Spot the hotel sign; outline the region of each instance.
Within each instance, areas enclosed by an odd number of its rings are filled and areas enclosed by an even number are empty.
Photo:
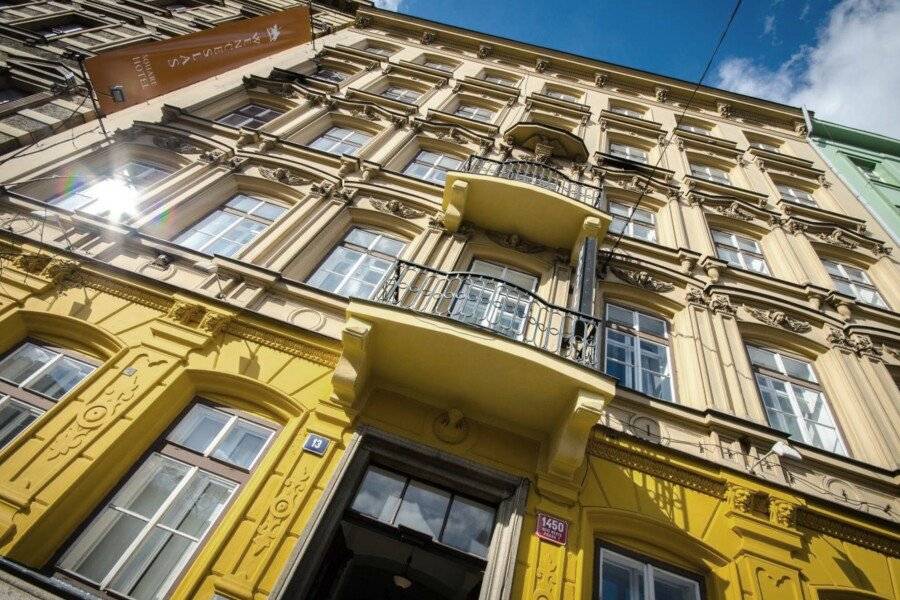
[[[85,65],[104,113],[109,114],[230,70],[267,56],[310,41],[312,36],[310,8],[302,6],[272,14],[223,24],[207,30],[165,40],[135,45],[105,52],[87,59]]]

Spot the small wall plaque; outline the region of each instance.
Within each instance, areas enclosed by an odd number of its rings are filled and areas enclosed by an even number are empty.
[[[308,433],[303,446],[303,450],[319,456],[323,456],[327,450],[330,443],[329,439],[314,433]]]

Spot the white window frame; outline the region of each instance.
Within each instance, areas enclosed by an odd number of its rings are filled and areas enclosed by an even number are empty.
[[[113,215],[113,207],[109,205],[109,199],[98,196],[97,187],[107,182],[121,182],[123,195],[127,192],[129,197],[117,198],[124,204],[136,205],[144,190],[156,185],[175,171],[139,160],[129,160],[115,168],[107,170],[105,174],[98,178],[86,182],[80,187],[68,193],[54,197],[48,203],[55,206],[63,206],[71,203],[75,198],[80,198],[84,201],[77,206],[65,207],[69,210],[79,211],[98,216],[108,215],[117,220],[124,216],[134,216],[134,206],[123,206],[117,215]],[[141,180],[153,172],[158,172],[162,174],[159,178],[146,184]],[[128,175],[125,170],[132,166],[140,167],[141,172],[136,175]]]
[[[767,275],[771,274],[766,258],[757,240],[728,231],[713,228],[712,233],[713,243],[716,249],[716,253],[717,257],[731,265],[744,269],[748,271]],[[736,254],[738,258],[738,264],[735,264],[729,260],[722,257],[719,251],[719,245],[726,245],[728,249]],[[751,268],[748,256],[760,259],[763,266],[763,270],[759,270]],[[756,252],[747,250],[741,247],[737,240],[752,243],[756,249]],[[722,242],[716,239],[715,234],[717,233],[730,238],[729,243]]]
[[[396,237],[385,234],[377,230],[361,227],[352,227],[343,237],[340,242],[334,245],[326,256],[308,278],[307,282],[311,281],[324,267],[329,258],[341,247],[347,247],[361,254],[343,276],[334,290],[329,290],[310,284],[323,291],[344,296],[343,290],[349,282],[360,278],[357,270],[367,257],[372,257],[392,263],[396,266],[396,261],[400,259],[408,246],[407,242]],[[378,241],[383,238],[390,239],[401,243],[403,246],[396,256],[392,257],[385,253],[374,251]],[[348,241],[349,237],[354,230],[361,230],[376,236],[367,248],[357,243]],[[376,292],[391,271],[389,266],[381,275],[378,282],[372,287],[372,295]]]
[[[423,66],[434,69],[438,70],[445,73],[453,73],[457,67],[448,63],[443,62],[438,60],[428,59],[423,62]]]
[[[479,106],[466,104],[460,104],[455,110],[454,114],[462,117],[486,123],[491,123],[494,118],[494,112],[487,108]]]
[[[624,387],[663,401],[677,403],[674,382],[674,368],[670,344],[670,323],[664,319],[630,307],[613,302],[605,304],[604,311],[604,333],[603,340],[604,344],[603,367],[604,372],[608,374],[607,365],[609,358],[609,333],[610,329],[627,338],[634,361],[628,374],[626,372],[626,381],[619,383]],[[644,370],[641,364],[641,341],[646,342],[665,349],[666,363],[666,371],[662,375],[668,377],[669,400],[663,397],[655,396],[644,389],[642,374]],[[639,318],[640,314],[662,322],[665,327],[665,336],[661,338],[657,335],[644,332],[640,329]],[[632,326],[628,326],[610,319],[609,314],[610,305],[631,312],[633,316]],[[666,343],[659,342],[660,338]]]
[[[776,184],[776,186],[782,199],[794,202],[799,204],[813,207],[817,207],[818,205],[812,194],[804,190],[791,186],[783,184]]]
[[[676,128],[693,133],[707,136],[711,135],[711,129],[706,127],[692,124],[688,123],[679,123]]]
[[[545,95],[556,99],[570,102],[575,103],[580,103],[581,96],[575,96],[570,93],[556,89],[551,88],[544,91]]]
[[[482,78],[485,81],[499,85],[502,85],[510,87],[517,87],[518,83],[517,81],[509,78],[507,78],[495,73],[485,73]]]
[[[712,182],[725,185],[733,185],[730,179],[728,172],[723,169],[702,163],[698,164],[691,163],[690,166],[691,175]]]
[[[679,583],[688,584],[693,588],[693,600],[701,600],[702,596],[699,582],[692,578],[686,577],[656,566],[649,562],[630,557],[610,549],[601,544],[598,559],[598,587],[596,591],[598,598],[602,600],[603,573],[604,563],[608,560],[625,568],[641,571],[644,594],[640,595],[637,586],[630,588],[631,596],[628,600],[656,600],[654,583],[657,578],[673,580]]]
[[[634,205],[610,200],[609,204],[610,212],[612,216],[612,222],[622,221],[624,227],[622,231],[623,235],[634,238],[655,243],[657,241],[656,232],[656,228],[655,213],[639,207],[635,209]],[[634,224],[642,225],[650,230],[650,235],[646,237],[635,234]],[[614,212],[613,207],[622,209],[625,214]]]
[[[887,309],[889,308],[883,296],[872,282],[867,273],[862,269],[827,259],[821,259],[823,264],[832,280],[836,284],[838,279],[851,288],[853,297],[858,301],[862,303]],[[868,289],[877,300],[874,302],[868,302],[862,299],[860,288]],[[858,281],[851,276],[848,269],[852,269],[858,273],[865,281]],[[827,266],[832,265],[838,271],[839,275],[832,272]]]
[[[239,128],[246,128],[254,130],[258,130],[266,125],[270,122],[284,114],[281,110],[274,109],[252,102],[250,102],[216,119],[216,122],[224,125],[228,127]],[[233,116],[244,117],[244,122],[237,124],[224,123],[224,121]],[[247,115],[242,112],[250,107],[260,109],[262,112],[256,115]],[[248,127],[248,124],[255,121],[265,121],[254,127]]]
[[[642,112],[635,110],[631,108],[620,106],[612,106],[609,110],[613,113],[633,118],[644,119],[646,111]]]
[[[423,95],[423,93],[417,90],[396,85],[388,85],[381,94],[385,98],[410,105],[414,105],[420,100]]]
[[[447,153],[425,149],[420,149],[407,165],[404,169],[404,174],[426,181],[442,185],[446,182],[446,174],[453,169],[447,169],[440,165],[441,159],[446,158],[452,159],[459,162],[456,169],[462,166],[463,161],[454,155]],[[418,177],[409,173],[410,168],[415,164],[419,164],[429,168],[424,177]],[[426,152],[437,155],[436,160],[432,163],[428,163],[420,160],[420,156]],[[439,179],[433,176],[439,172],[444,174]]]
[[[289,209],[281,204],[246,194],[238,193],[227,200],[179,233],[175,238],[174,243],[181,245],[181,240],[187,237],[191,232],[211,215],[221,212],[232,214],[239,218],[213,235],[199,248],[185,247],[198,252],[203,252],[230,231],[246,220],[262,223],[265,227],[237,249],[228,257],[234,257],[240,254],[247,246],[251,244],[285,213]],[[255,214],[252,212],[263,205],[258,203],[250,212],[227,206],[230,201],[240,196],[244,196],[258,202],[278,206],[285,210],[273,220]]]
[[[316,70],[311,76],[317,79],[337,84],[343,83],[350,75],[336,69],[327,66],[323,66],[316,69]],[[338,80],[333,77],[328,75],[321,75],[324,73],[333,74],[340,78]]]
[[[613,142],[611,141],[609,145],[609,154],[621,158],[643,164],[649,164],[649,153],[646,151],[637,147],[617,142]]]
[[[372,137],[369,133],[356,129],[337,125],[331,127],[310,143],[310,147],[321,140],[326,140],[332,143],[328,149],[322,148],[315,148],[315,149],[332,154],[337,154],[334,150],[342,145],[354,146],[355,150],[351,152],[346,152],[340,153],[352,156],[357,156],[360,151],[370,141]],[[367,137],[366,142],[360,143],[350,139],[355,135],[362,135]],[[341,137],[334,132],[343,130],[345,132]]]
[[[540,281],[538,276],[509,266],[499,262],[475,258],[469,268],[470,278],[466,279],[451,310],[451,316],[462,322],[494,331],[513,339],[521,340],[528,326],[532,307]],[[458,312],[461,305],[464,310],[467,305],[477,307],[485,297],[490,298],[484,315],[478,320]],[[527,294],[523,297],[517,284],[509,282],[507,277],[510,272],[531,279],[531,288],[526,290]],[[514,330],[504,330],[500,325],[504,316],[512,315],[512,320],[519,321],[518,312],[521,307],[523,315]],[[477,271],[479,265],[492,265],[501,269],[497,276]],[[467,297],[472,291],[480,297],[473,305]],[[479,277],[486,278],[479,281]]]

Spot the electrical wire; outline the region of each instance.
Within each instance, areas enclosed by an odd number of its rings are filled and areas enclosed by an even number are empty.
[[[721,33],[710,57],[686,104],[676,121],[676,126],[662,145],[664,149],[670,144],[688,109],[693,101],[715,58],[738,12],[743,0],[737,0],[727,23]],[[644,197],[649,186],[645,184],[642,188],[638,199],[630,212],[622,230],[617,236],[602,267],[599,271],[605,275],[610,262],[616,248],[621,240],[628,225],[632,220]],[[660,154],[652,168],[648,179],[652,179],[664,155],[664,150]]]

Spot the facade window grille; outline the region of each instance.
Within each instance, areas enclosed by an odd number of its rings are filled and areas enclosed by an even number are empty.
[[[663,320],[635,310],[613,304],[607,304],[605,322],[605,372],[616,378],[621,386],[664,400],[672,401],[674,397],[668,337],[668,323]]]
[[[792,186],[777,184],[776,186],[782,198],[786,200],[805,205],[814,207],[818,205],[812,195],[806,191]]]
[[[408,104],[414,104],[421,98],[422,94],[421,92],[407,88],[396,86],[389,86],[380,94],[384,97]]]
[[[708,165],[698,164],[691,164],[690,166],[691,174],[696,177],[713,182],[727,185],[731,185],[729,177],[726,171],[722,169]]]
[[[390,526],[408,528],[430,537],[435,542],[483,559],[487,558],[494,527],[495,509],[483,503],[401,474],[374,466],[369,466],[349,510]]]
[[[609,150],[609,154],[625,159],[644,164],[648,164],[648,156],[647,152],[638,148],[618,143],[610,143]]]
[[[464,161],[456,157],[445,153],[421,150],[407,166],[404,171],[404,174],[427,181],[442,184],[446,181],[447,172],[459,169]]]
[[[352,129],[341,127],[333,127],[311,143],[309,147],[333,154],[356,156],[364,145],[371,139],[371,135]]]
[[[806,361],[756,346],[748,345],[747,349],[770,426],[788,434],[794,439],[830,452],[846,455],[846,450],[812,366]]]
[[[222,514],[240,487],[244,484],[275,433],[274,428],[246,415],[216,406],[197,402],[124,483],[62,557],[58,565],[61,571],[104,591],[138,600],[154,600],[164,597],[188,564],[209,531]]]
[[[332,251],[308,280],[308,284],[319,289],[347,297],[371,298],[375,291],[382,282],[406,246],[404,242],[378,232],[354,227]]]
[[[469,272],[473,275],[466,279],[451,310],[451,317],[468,324],[493,330],[501,334],[515,339],[521,337],[526,327],[538,281],[536,276],[502,265],[477,259],[472,262]]]
[[[129,161],[110,171],[99,179],[91,181],[86,178],[77,184],[75,189],[50,200],[50,204],[66,209],[83,211],[95,215],[117,219],[122,216],[134,214],[137,202],[142,192],[163,179],[173,172],[170,169],[135,161]]]
[[[313,75],[317,79],[328,81],[334,83],[341,83],[348,77],[345,73],[332,69],[324,67],[319,67]]]
[[[848,295],[863,303],[883,308],[889,308],[883,298],[871,281],[865,271],[852,266],[823,259],[823,263],[838,291]]]
[[[609,210],[612,216],[612,222],[609,227],[612,232],[656,243],[656,232],[655,213],[639,208],[634,209],[632,205],[611,201],[609,205]]]
[[[61,398],[93,372],[96,367],[83,359],[63,350],[34,341],[26,341],[7,354],[0,362],[0,449],[6,445],[41,415],[48,410]]]
[[[600,595],[601,600],[702,600],[700,585],[696,579],[683,576],[670,569],[616,552],[604,547],[600,549],[599,565]]]
[[[464,117],[482,122],[489,123],[493,120],[494,112],[486,108],[469,105],[461,105],[456,109],[455,114]]]
[[[645,113],[643,112],[625,107],[618,106],[614,106],[610,108],[610,112],[634,118],[643,119]]]
[[[250,103],[218,119],[217,122],[226,125],[237,128],[254,129],[258,129],[282,114],[283,112],[273,109]]]
[[[284,206],[242,194],[237,194],[220,207],[190,227],[176,238],[175,243],[200,252],[225,256],[233,256],[253,240],[288,209]]]
[[[728,232],[713,230],[712,234],[718,257],[733,266],[767,275],[770,273],[767,263],[760,247],[756,240]]]

